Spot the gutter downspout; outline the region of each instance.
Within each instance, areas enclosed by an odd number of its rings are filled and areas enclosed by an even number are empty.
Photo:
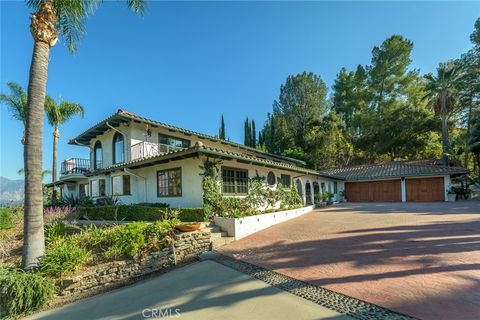
[[[146,177],[143,177],[136,174],[132,172],[126,168],[124,168],[123,171],[129,174],[144,180],[144,202],[147,203],[147,181]]]
[[[106,125],[113,130],[123,135],[124,137],[124,133],[123,133],[114,127],[112,126],[107,122],[105,122]]]
[[[76,140],[74,140],[75,144],[80,146],[89,147],[90,149],[90,145],[88,145],[80,143]]]

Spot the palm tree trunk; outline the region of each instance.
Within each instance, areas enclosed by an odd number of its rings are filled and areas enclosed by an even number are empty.
[[[43,255],[45,250],[43,220],[42,165],[42,137],[43,125],[44,105],[46,90],[50,46],[43,42],[35,41],[30,71],[29,79],[27,108],[26,138],[24,152],[25,182],[24,243],[23,248],[22,267],[28,270],[37,266],[39,257]]]
[[[53,134],[53,154],[52,173],[52,177],[53,187],[52,196],[52,200],[55,201],[57,200],[57,193],[55,183],[57,180],[57,167],[58,149],[59,131],[58,126],[55,126]]]

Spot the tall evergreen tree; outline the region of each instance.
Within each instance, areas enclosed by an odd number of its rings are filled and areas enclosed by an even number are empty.
[[[225,135],[226,137],[225,130],[225,126],[224,117],[222,113],[221,118],[221,122],[219,130],[219,137],[220,139],[224,139],[225,141]]]
[[[247,146],[251,146],[251,128],[250,123],[248,117],[247,117],[244,123],[244,145]]]
[[[253,119],[251,122],[251,144],[250,146],[254,148],[256,148],[257,144],[256,135],[255,121]]]

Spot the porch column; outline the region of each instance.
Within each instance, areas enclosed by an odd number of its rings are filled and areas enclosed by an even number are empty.
[[[406,202],[406,190],[405,177],[402,177],[401,180],[401,198],[402,202]]]

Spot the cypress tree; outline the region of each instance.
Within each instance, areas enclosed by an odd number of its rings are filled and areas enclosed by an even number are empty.
[[[224,117],[222,113],[221,119],[221,123],[219,131],[219,138],[221,139],[225,139],[226,134],[225,133],[225,128]]]
[[[250,146],[254,148],[256,148],[257,143],[256,140],[256,133],[255,122],[253,119],[251,122],[251,144]]]

